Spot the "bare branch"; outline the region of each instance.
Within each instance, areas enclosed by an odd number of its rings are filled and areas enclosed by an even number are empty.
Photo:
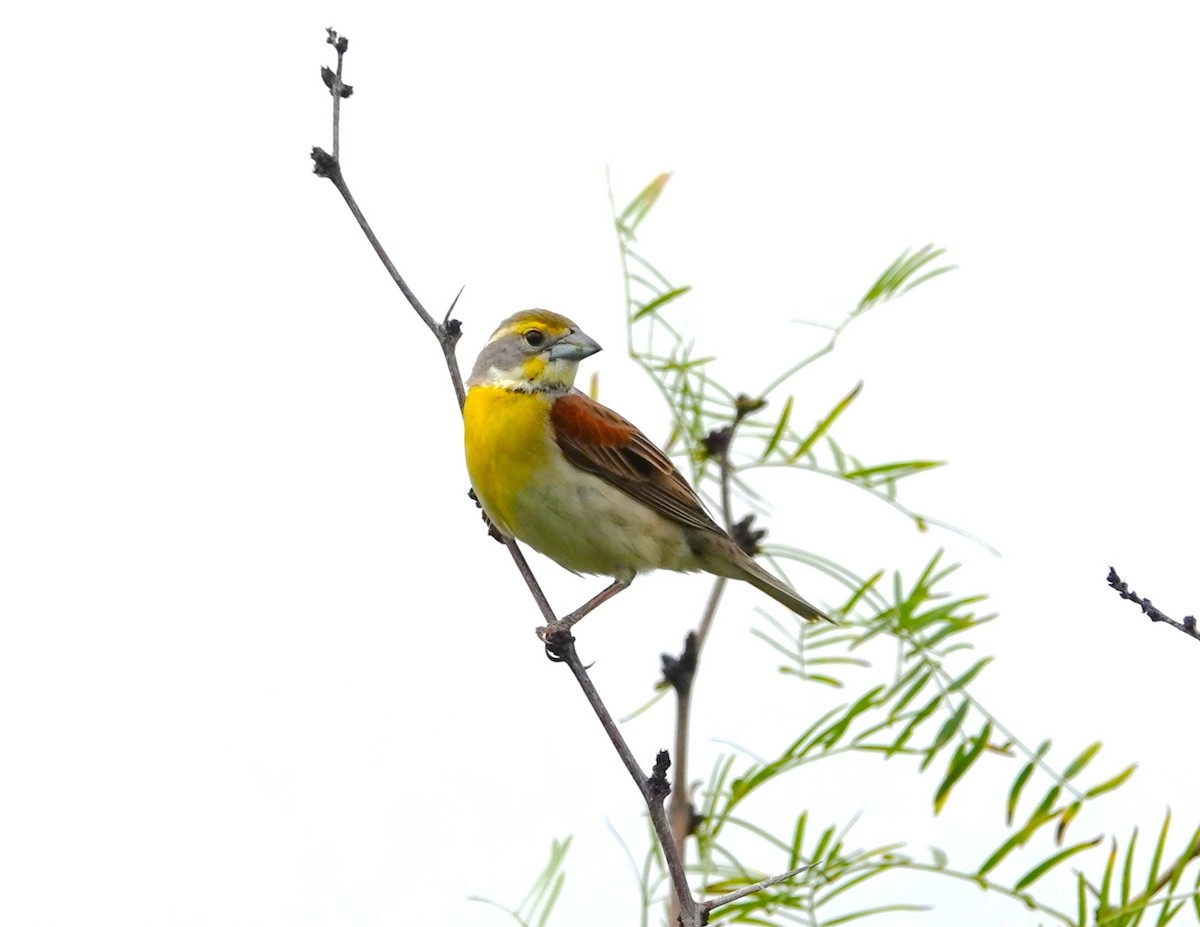
[[[622,761],[643,796],[657,837],[662,848],[672,882],[682,927],[702,927],[706,920],[690,891],[680,851],[674,842],[664,807],[664,800],[671,790],[666,778],[671,758],[666,750],[658,753],[652,775],[647,776],[643,773],[613,718],[602,701],[577,653],[569,627],[558,623],[537,630],[552,659],[566,664],[575,677]]]
[[[1166,615],[1154,606],[1148,598],[1142,598],[1130,589],[1126,583],[1120,579],[1114,568],[1111,567],[1107,579],[1108,584],[1120,594],[1121,598],[1129,600],[1137,604],[1150,619],[1155,622],[1165,622],[1180,631],[1200,641],[1200,635],[1195,617],[1191,615],[1185,616],[1182,622],[1177,621]]]
[[[616,724],[598,694],[576,652],[570,627],[587,613],[627,587],[628,583],[615,582],[571,614],[558,620],[514,539],[501,537],[548,625],[537,630],[552,660],[565,663],[572,672],[643,797],[665,856],[679,906],[681,927],[704,927],[708,913],[695,900],[688,885],[681,853],[673,837],[663,805],[671,789],[666,776],[671,760],[666,750],[658,754],[653,773],[647,777],[638,766]],[[387,272],[417,315],[439,342],[460,408],[465,403],[465,390],[455,351],[461,335],[461,323],[452,317],[458,295],[440,324],[431,316],[398,271],[351,194],[343,174],[339,158],[340,100],[351,96],[352,88],[342,82],[343,62],[349,41],[329,28],[326,41],[337,51],[337,71],[322,68],[322,78],[333,98],[332,155],[315,146],[311,151],[315,174],[330,180],[335,185]]]
[[[771,886],[788,880],[812,868],[811,863],[778,875],[767,878],[705,902],[701,906],[705,916],[714,909],[737,900]]]
[[[698,822],[696,812],[691,800],[688,778],[688,760],[690,753],[690,728],[691,696],[702,650],[712,625],[726,582],[725,578],[718,578],[715,582],[696,631],[689,633],[680,656],[662,655],[663,675],[676,694],[675,770],[670,808],[672,838],[682,858],[686,838],[695,832]],[[727,531],[746,550],[747,546],[738,534],[749,534],[749,517],[741,523],[734,525],[732,510],[730,449],[738,427],[745,417],[763,406],[762,402],[740,393],[735,400],[735,418],[729,425],[709,431],[703,442],[707,452],[719,462],[721,494],[721,517]],[[672,916],[677,918],[683,914],[678,898],[672,906]],[[761,532],[755,536],[755,542],[761,537]],[[747,551],[753,554],[753,544]]]
[[[340,108],[341,100],[352,95],[354,89],[342,81],[344,55],[348,49],[348,39],[341,37],[330,27],[327,31],[327,43],[335,48],[337,55],[336,73],[326,67],[322,67],[322,78],[330,92],[333,100],[332,155],[335,160],[339,157],[340,139]]]
[[[312,149],[311,156],[314,162],[314,173],[331,181],[339,191],[354,217],[390,276],[420,319],[438,340],[460,409],[465,401],[465,391],[455,352],[461,333],[461,322],[451,317],[457,297],[441,323],[435,321],[400,274],[370,226],[349,190],[337,155],[339,142],[340,99],[351,96],[352,88],[342,82],[343,59],[348,47],[348,40],[329,28],[326,41],[337,50],[337,72],[331,74],[328,68],[323,69],[323,79],[334,98],[333,119],[333,156],[318,147]],[[546,621],[556,620],[553,611],[515,541],[510,538],[503,538],[508,550]]]

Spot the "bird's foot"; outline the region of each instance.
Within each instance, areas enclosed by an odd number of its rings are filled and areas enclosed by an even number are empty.
[[[574,642],[574,638],[570,631],[571,625],[566,623],[566,619],[556,619],[545,626],[537,628],[536,633],[545,646],[547,658],[554,662],[564,662],[566,652]]]

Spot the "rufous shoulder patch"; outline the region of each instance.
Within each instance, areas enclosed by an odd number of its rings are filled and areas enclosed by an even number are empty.
[[[585,396],[580,394],[571,394],[555,399],[549,415],[556,432],[574,444],[585,446],[621,447],[627,445],[638,431],[634,426],[619,416]]]

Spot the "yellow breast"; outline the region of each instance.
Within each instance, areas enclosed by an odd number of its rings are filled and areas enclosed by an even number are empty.
[[[475,386],[468,391],[463,411],[466,460],[470,479],[481,504],[498,529],[506,535],[515,536],[516,499],[531,477],[544,467],[549,450],[550,430],[548,419],[551,399],[545,394],[516,392],[499,387]]]

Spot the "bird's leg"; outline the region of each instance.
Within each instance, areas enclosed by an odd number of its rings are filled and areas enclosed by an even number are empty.
[[[571,613],[556,621],[559,628],[566,630],[570,628],[593,610],[630,586],[631,582],[615,579],[612,583],[598,594]]]
[[[625,581],[615,579],[610,585],[574,611],[560,619],[549,622],[546,626],[538,628],[536,633],[546,646],[547,656],[554,662],[564,662],[566,649],[573,646],[574,638],[570,632],[572,627],[593,610],[631,585],[631,580]]]

